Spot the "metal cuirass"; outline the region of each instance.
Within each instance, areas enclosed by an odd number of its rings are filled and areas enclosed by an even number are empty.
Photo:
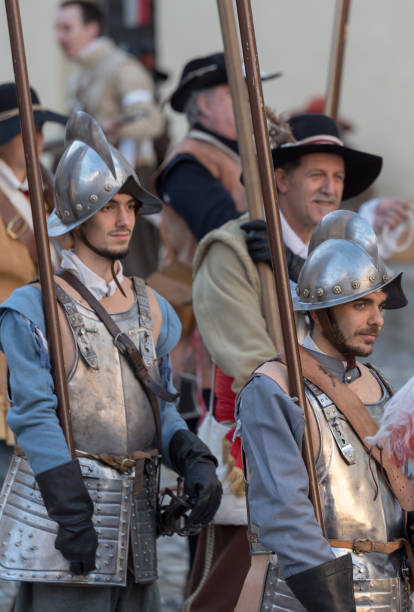
[[[84,306],[59,288],[57,296],[65,311],[76,345],[76,356],[74,364],[68,375],[68,387],[73,434],[76,449],[95,454],[105,453],[120,456],[124,456],[137,450],[146,450],[153,447],[155,434],[155,425],[152,410],[146,394],[125,358],[116,347],[112,337],[103,323],[92,310]],[[152,323],[144,284],[139,285],[136,278],[137,301],[129,310],[110,315],[122,332],[127,334],[140,351],[153,377],[157,376],[154,364],[155,353],[152,332]]]
[[[352,428],[332,401],[314,385],[305,380],[305,391],[316,418],[320,436],[320,449],[316,465],[325,528],[328,539],[346,540],[365,539],[387,542],[404,536],[404,521],[403,512],[376,463],[368,454]],[[353,567],[356,612],[369,611],[409,612],[409,595],[403,554],[400,549],[390,555],[377,553],[356,553],[344,548],[332,548],[336,557],[351,552]],[[268,565],[260,610],[306,612],[303,607],[293,594],[281,575],[277,561],[274,557]],[[379,419],[383,405],[390,395],[378,374],[372,370],[383,390],[382,399],[377,404],[365,404],[375,422]]]

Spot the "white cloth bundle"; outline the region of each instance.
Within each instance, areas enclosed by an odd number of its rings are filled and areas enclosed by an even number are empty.
[[[373,445],[378,445],[384,447],[392,457],[396,460],[399,465],[406,465],[409,460],[414,460],[414,376],[385,404],[384,413],[380,425],[378,433],[374,436],[366,438],[368,442]]]

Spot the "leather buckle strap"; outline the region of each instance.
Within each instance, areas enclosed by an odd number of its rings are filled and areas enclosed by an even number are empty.
[[[330,546],[337,548],[346,548],[352,550],[355,554],[370,553],[375,553],[390,554],[406,546],[403,539],[399,539],[394,541],[386,542],[373,541],[368,538],[358,538],[354,540],[338,540],[328,539]]]
[[[352,551],[357,554],[359,554],[363,552],[373,552],[374,544],[370,539],[366,538],[358,538],[353,541]]]
[[[17,214],[7,223],[6,230],[8,236],[14,240],[19,240],[25,232],[27,230],[28,226],[27,222],[19,215],[21,214]],[[20,225],[20,227],[17,226]]]

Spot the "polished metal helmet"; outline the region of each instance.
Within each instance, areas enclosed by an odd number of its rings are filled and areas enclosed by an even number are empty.
[[[101,209],[122,189],[141,203],[139,211],[143,215],[159,212],[162,207],[161,201],[142,187],[134,170],[123,156],[113,146],[108,143],[100,126],[91,116],[84,112],[79,111],[71,116],[66,127],[65,138],[65,151],[57,167],[54,184],[55,207],[47,222],[49,236],[53,237],[63,235],[83,223]]]
[[[359,245],[352,241],[334,238],[330,238],[315,247],[308,257],[300,273],[293,302],[295,311],[307,311],[328,308],[355,300],[376,291],[383,290],[387,293],[385,308],[399,308],[406,305],[407,301],[401,287],[401,273],[396,275],[390,275],[380,258],[374,259]]]
[[[315,228],[313,232],[309,245],[309,254],[320,244],[326,240],[335,238],[353,241],[365,250],[374,261],[377,261],[379,256],[376,235],[374,230],[370,223],[360,215],[350,210],[336,210],[324,216]]]

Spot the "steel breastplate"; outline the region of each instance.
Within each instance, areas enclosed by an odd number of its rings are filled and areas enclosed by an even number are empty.
[[[155,434],[155,425],[151,406],[141,385],[135,377],[127,361],[114,345],[113,339],[102,322],[92,310],[84,306],[59,288],[57,295],[63,307],[75,341],[76,355],[74,366],[68,376],[68,387],[71,417],[75,447],[80,450],[95,454],[106,453],[116,455],[126,455],[137,450],[146,450],[153,447]],[[134,279],[137,299],[133,306],[126,311],[110,315],[121,330],[128,335],[140,351],[153,376],[157,376],[154,359],[155,355],[151,317],[144,282],[139,279]]]
[[[306,384],[306,395],[310,402],[317,421],[320,434],[320,449],[316,464],[316,469],[327,537],[331,539],[354,540],[358,538],[368,538],[374,541],[390,541],[403,536],[404,530],[404,521],[403,512],[374,460],[369,456],[355,432],[334,404],[332,409],[337,411],[337,418],[341,428],[341,441],[336,438],[324,413],[326,409],[317,395],[312,392],[312,386]],[[392,577],[398,575],[401,562],[401,551],[389,555],[375,553],[353,554],[354,578],[359,579]],[[383,390],[382,398],[378,403],[365,405],[374,420],[378,420],[382,406],[388,397],[388,392],[377,376]],[[344,554],[350,550],[337,549],[336,554]],[[350,452],[347,460],[344,454]]]

